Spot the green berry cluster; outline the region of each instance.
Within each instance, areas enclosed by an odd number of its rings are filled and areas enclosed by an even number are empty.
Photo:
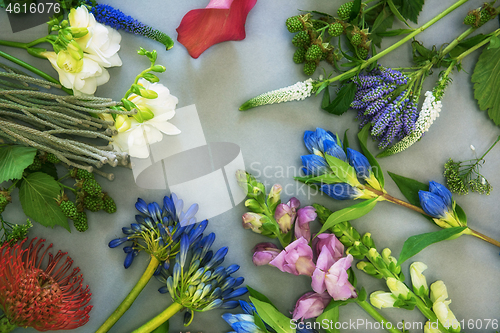
[[[483,25],[491,19],[498,14],[495,8],[486,2],[483,7],[470,11],[464,20],[464,24],[472,26],[472,27],[477,28]]]
[[[33,163],[26,168],[30,171],[37,171],[41,169],[42,167],[42,161],[38,158],[38,154],[37,156],[35,156]]]
[[[46,156],[46,160],[51,163],[56,164],[62,162],[56,157],[57,156],[51,153],[47,153]]]
[[[320,46],[316,45],[312,45],[306,52],[305,57],[307,61],[312,61],[319,60],[322,56],[323,51],[322,50]]]
[[[354,2],[347,2],[340,6],[338,10],[337,9],[337,14],[340,19],[345,21],[349,19],[351,12],[353,8]]]
[[[62,201],[59,206],[61,210],[66,217],[70,219],[74,219],[78,213],[77,208],[74,202],[67,200],[63,201]]]
[[[79,212],[74,220],[73,219],[74,223],[75,229],[79,231],[79,232],[83,232],[87,230],[88,228],[88,221],[87,216],[85,212]]]
[[[303,47],[299,47],[295,52],[293,57],[293,61],[297,64],[303,63],[305,61],[306,57],[306,52],[307,50]]]
[[[103,197],[103,201],[102,208],[103,210],[110,214],[115,213],[117,210],[116,204],[112,198],[106,193],[104,193]]]
[[[476,16],[473,14],[469,14],[465,17],[464,22],[464,24],[472,26],[473,25],[476,23]]]
[[[289,32],[293,33],[301,31],[305,29],[304,24],[304,22],[301,15],[299,15],[297,16],[289,17],[286,21],[286,25]]]
[[[356,34],[352,35],[351,42],[352,45],[357,46],[361,44],[362,42],[362,37],[360,33],[354,33]]]
[[[344,31],[344,27],[340,22],[336,22],[329,25],[328,32],[331,36],[336,37],[340,36]]]
[[[307,32],[309,31],[300,31],[302,32],[298,32],[292,39],[292,44],[297,47],[308,47],[311,43],[311,38],[309,33]]]
[[[100,195],[102,191],[102,187],[100,185],[95,179],[91,178],[87,178],[83,180],[82,186],[82,190],[87,194],[90,196],[98,196]]]

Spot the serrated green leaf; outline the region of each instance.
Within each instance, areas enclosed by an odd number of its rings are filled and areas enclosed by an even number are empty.
[[[25,214],[44,226],[53,228],[54,226],[59,225],[70,231],[68,221],[56,203],[55,199],[59,194],[61,189],[58,183],[50,176],[41,172],[36,172],[25,177],[21,186],[19,194],[20,201]]]
[[[490,40],[490,45],[489,43],[488,49],[492,49],[500,47],[500,38],[497,36],[492,36]]]
[[[375,207],[378,198],[372,198],[346,208],[336,211],[331,214],[323,225],[321,229],[318,234],[322,233],[339,223],[356,219],[365,215],[371,211]]]
[[[421,251],[425,248],[430,245],[450,238],[459,234],[468,228],[466,227],[455,227],[453,228],[443,229],[436,232],[426,233],[409,237],[405,242],[401,251],[397,264],[398,265],[402,264],[403,262],[412,257]]]
[[[36,155],[37,149],[35,148],[18,145],[13,145],[11,146],[0,147],[0,183],[10,180],[22,178],[23,171],[30,165],[32,164],[34,159]]]
[[[275,307],[268,303],[259,300],[250,296],[250,299],[263,321],[276,331],[278,333],[295,333],[290,324],[290,319],[277,310]]]
[[[478,101],[480,110],[488,110],[488,117],[494,121],[496,125],[500,125],[500,46],[499,48],[487,49],[483,50],[475,67],[472,77],[472,81],[474,84],[474,98]]]
[[[323,108],[325,110],[332,114],[341,115],[349,109],[351,104],[354,99],[357,89],[356,85],[353,81],[348,84],[343,86],[338,93],[336,97],[328,106]]]
[[[375,177],[379,182],[381,187],[384,188],[385,182],[382,169],[376,159],[366,147],[370,129],[371,124],[366,124],[361,130],[358,134],[358,137],[361,149],[363,153],[368,160],[372,168],[372,172],[374,173]]]
[[[418,16],[421,11],[424,4],[424,0],[402,0],[402,4],[401,13],[405,18],[417,24],[418,22]]]
[[[169,322],[168,320],[154,330],[152,333],[168,333],[169,331]]]

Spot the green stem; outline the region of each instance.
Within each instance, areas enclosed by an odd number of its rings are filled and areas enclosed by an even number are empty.
[[[47,36],[45,36],[29,43],[23,43],[19,42],[11,41],[0,40],[0,45],[8,46],[13,47],[25,49],[27,49],[35,45],[45,42],[47,42]]]
[[[362,308],[373,318],[379,322],[383,325],[382,327],[386,329],[388,332],[395,333],[401,333],[401,331],[396,328],[384,317],[370,304],[365,300],[366,301],[358,301],[357,304]]]
[[[456,59],[457,62],[461,62],[464,57],[465,57],[479,48],[486,44],[490,42],[491,38],[495,36],[499,36],[500,34],[500,29],[497,29],[491,34],[489,38],[487,38],[459,55]]]
[[[396,49],[422,32],[459,7],[469,0],[460,0],[426,23],[419,28],[415,29],[415,31],[406,36],[406,37],[395,43],[386,49],[369,59],[362,64],[340,75],[334,77],[330,79],[324,81],[320,81],[315,85],[318,87],[324,82],[332,83],[332,82],[345,80],[351,77],[365,68],[369,66],[374,62]]]
[[[73,188],[68,186],[61,183],[58,184],[63,188],[70,190],[76,194],[77,192],[78,191]]]
[[[12,331],[19,326],[17,326],[13,324],[11,324],[5,314],[2,314],[0,317],[0,333],[8,333]]]
[[[161,313],[152,319],[148,322],[132,332],[133,333],[148,333],[154,330],[162,324],[169,319],[184,307],[180,304],[175,302],[166,309]]]
[[[24,68],[49,81],[53,83],[60,84],[60,82],[51,76],[35,67],[21,60],[6,53],[2,51],[0,51],[0,56]],[[61,89],[70,95],[73,95],[73,91],[64,87],[61,87]]]
[[[19,181],[19,179],[15,179],[17,180],[14,180],[12,184],[11,184],[7,190],[8,193],[10,193],[15,186]]]
[[[121,317],[130,307],[149,281],[160,263],[160,261],[153,256],[151,256],[151,260],[143,274],[140,279],[131,291],[111,315],[99,328],[95,333],[101,333],[108,332],[111,328]]]
[[[471,235],[472,235],[480,239],[485,241],[498,247],[500,247],[500,242],[496,241],[496,240],[489,237],[481,233],[470,228],[468,229],[471,231]]]

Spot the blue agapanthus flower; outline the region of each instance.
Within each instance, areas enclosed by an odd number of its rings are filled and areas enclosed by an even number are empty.
[[[166,34],[158,30],[152,28],[136,20],[130,16],[124,14],[123,12],[108,5],[102,4],[97,4],[93,5],[91,0],[87,0],[87,5],[91,6],[90,11],[94,16],[97,22],[107,25],[118,30],[122,30],[143,36],[159,42],[166,46],[168,51],[173,45],[173,40]]]
[[[258,327],[255,323],[255,316],[259,316],[253,304],[240,300],[239,303],[241,307],[244,312],[243,314],[236,314],[226,313],[221,316],[231,327],[234,331],[228,333],[264,333],[264,331]],[[317,331],[313,329],[301,328],[297,327],[296,333],[317,333]],[[275,333],[275,331],[265,323],[267,331]]]
[[[200,223],[196,223],[195,215],[198,210],[198,205],[194,204],[189,207],[185,213],[183,210],[183,201],[173,193],[169,196],[165,196],[163,202],[163,207],[160,207],[158,203],[154,202],[148,204],[140,198],[136,202],[135,207],[141,214],[135,216],[136,223],[132,223],[129,227],[123,227],[122,232],[127,236],[112,240],[109,244],[109,248],[115,248],[123,244],[127,244],[123,249],[126,254],[124,265],[126,269],[132,264],[133,260],[140,251],[144,251],[157,259],[164,267],[168,268],[169,264],[169,259],[174,256],[179,252],[180,247],[179,243],[183,235],[187,235],[190,241],[194,242],[201,238],[208,223],[207,219]]]
[[[173,301],[188,309],[190,313],[189,319],[192,320],[194,311],[202,312],[217,308],[231,309],[237,307],[239,303],[233,299],[241,296],[248,292],[247,287],[240,287],[244,280],[243,276],[235,278],[230,276],[239,269],[239,265],[232,264],[226,268],[221,266],[228,251],[228,247],[222,247],[214,253],[211,249],[216,234],[212,233],[205,237],[192,240],[186,233],[181,236],[180,249],[175,258],[175,264],[171,272],[163,267],[156,278],[166,285],[158,289],[162,293],[169,293]]]

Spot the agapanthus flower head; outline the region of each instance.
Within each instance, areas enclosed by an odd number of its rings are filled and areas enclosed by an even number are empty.
[[[87,323],[89,319],[89,313],[92,307],[88,304],[91,298],[88,286],[83,287],[83,277],[78,267],[71,270],[73,262],[67,254],[60,251],[55,255],[49,252],[52,243],[44,250],[44,239],[30,241],[27,247],[23,249],[23,246],[27,239],[12,246],[6,243],[0,248],[0,302],[0,308],[13,327],[32,327],[40,331],[57,330],[67,330],[79,327]],[[41,261],[47,256],[49,261],[46,265]]]
[[[142,215],[135,215],[136,223],[132,223],[130,227],[123,227],[122,230],[126,236],[122,238],[118,238],[113,240],[109,243],[109,247],[113,248],[128,242],[133,243],[127,245],[123,249],[126,254],[124,265],[128,269],[136,255],[142,250],[164,263],[168,266],[168,259],[174,256],[179,252],[181,236],[186,234],[191,243],[195,242],[201,238],[202,234],[208,223],[207,219],[197,224],[195,215],[198,210],[198,204],[193,204],[184,213],[183,209],[184,203],[173,192],[170,197],[165,195],[162,208],[155,202],[148,204],[140,198],[136,202],[135,207]]]
[[[123,12],[108,5],[102,4],[97,4],[91,8],[90,11],[94,16],[97,22],[110,26],[118,30],[122,30],[143,36],[162,43],[166,48],[168,50],[172,48],[174,44],[173,40],[166,34],[158,30],[152,28],[134,19],[130,16],[124,14]],[[87,0],[88,5],[92,6],[92,1]]]
[[[214,253],[211,249],[216,234],[212,233],[207,236],[192,243],[188,235],[183,234],[180,241],[180,248],[175,258],[172,274],[162,266],[160,274],[164,280],[166,285],[158,290],[162,293],[169,293],[173,301],[190,310],[191,315],[196,311],[202,312],[217,308],[233,308],[239,305],[238,301],[232,299],[247,293],[247,287],[239,287],[245,280],[241,277],[235,278],[230,275],[238,270],[240,266],[233,264],[226,268],[221,265],[228,251],[228,247],[222,247]]]

